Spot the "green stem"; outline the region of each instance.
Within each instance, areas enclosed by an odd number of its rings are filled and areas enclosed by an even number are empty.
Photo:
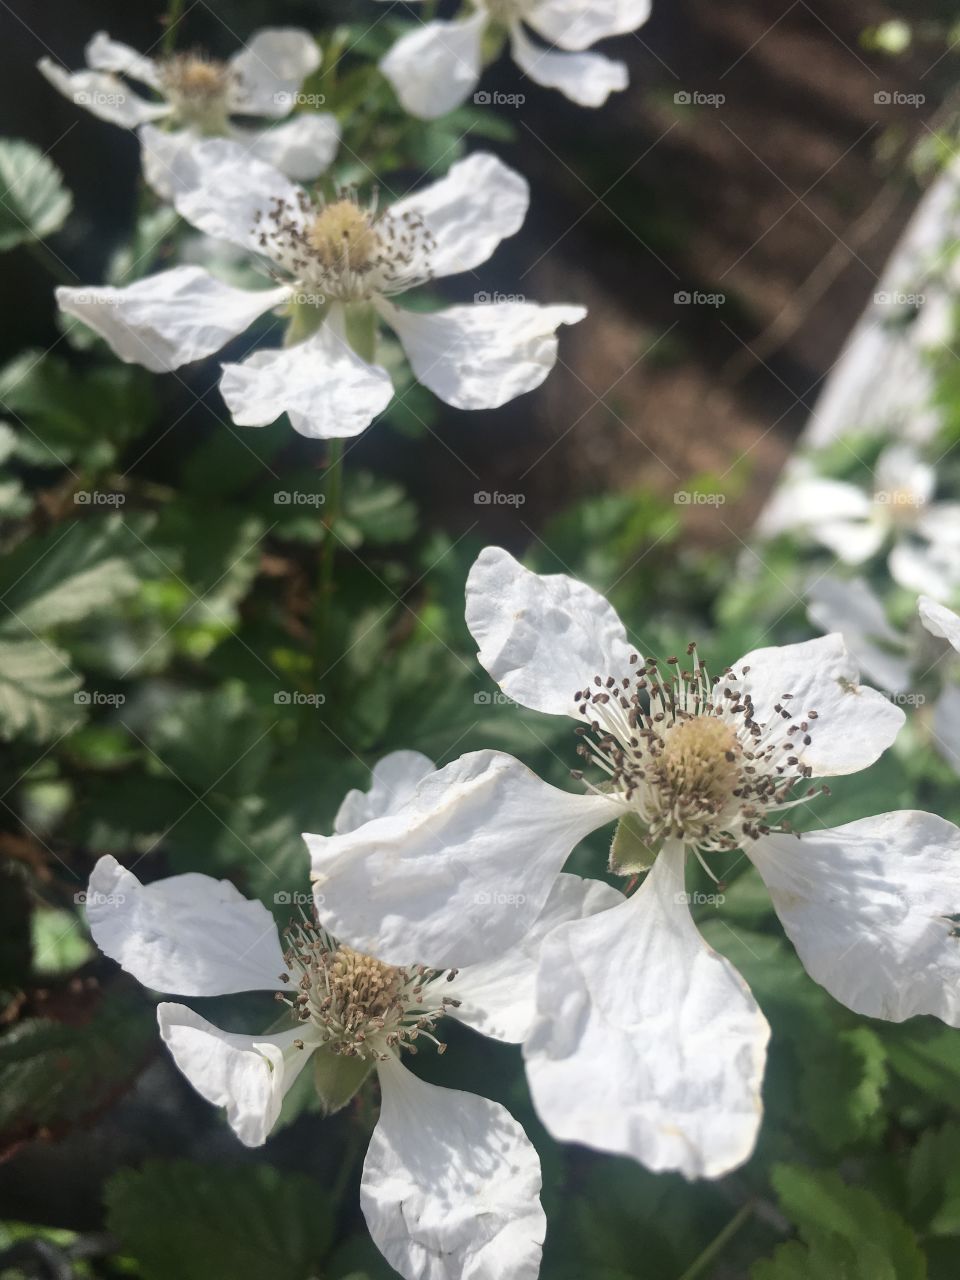
[[[172,53],[176,42],[176,29],[183,16],[185,0],[172,0],[164,22],[165,29],[161,45],[162,55],[168,55]]]
[[[330,440],[326,478],[326,489],[324,509],[324,537],[320,548],[319,571],[314,614],[314,684],[318,686],[322,671],[322,665],[325,646],[323,642],[328,626],[333,587],[333,578],[336,543],[336,536],[332,528],[339,519],[342,497],[343,441],[339,439]]]
[[[679,1280],[695,1280],[704,1273],[706,1269],[720,1254],[729,1242],[753,1215],[755,1204],[754,1199],[749,1199],[694,1261],[683,1273]]]

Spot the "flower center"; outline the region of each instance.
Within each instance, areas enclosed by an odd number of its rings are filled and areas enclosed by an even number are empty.
[[[254,217],[259,248],[315,297],[318,306],[330,301],[350,303],[398,293],[422,284],[431,278],[430,258],[435,244],[433,235],[420,217],[411,211],[398,217],[387,210],[377,213],[375,200],[364,208],[353,190],[341,191],[333,202],[316,204],[304,191],[293,202],[278,198]]]
[[[526,12],[531,6],[530,0],[481,0],[482,6],[489,16],[491,20],[503,26],[509,26],[514,22],[521,20]]]
[[[228,91],[235,76],[228,64],[207,58],[198,53],[172,55],[160,64],[160,76],[165,92],[181,120],[201,128],[206,132],[224,131],[226,125],[228,110],[227,105]]]
[[[328,270],[366,272],[376,264],[379,251],[379,241],[368,214],[350,199],[341,199],[324,207],[307,231],[307,239],[322,266]]]
[[[691,847],[713,851],[740,847],[744,839],[789,829],[781,822],[775,829],[765,821],[768,812],[804,802],[818,791],[790,799],[794,784],[811,776],[811,769],[799,760],[798,749],[811,743],[810,724],[818,718],[814,710],[797,719],[788,708],[793,696],[785,693],[775,707],[771,724],[757,723],[752,697],[742,684],[749,668],[711,679],[692,644],[687,648],[693,669],[681,670],[677,658],[668,658],[665,671],[653,660],[641,666],[638,654],[630,655],[638,674],[621,678],[594,676],[593,686],[575,693],[579,712],[589,723],[576,731],[583,738],[577,752],[606,773],[606,781],[593,789],[620,797],[638,817],[644,841],[655,853],[666,840],[677,840]]]
[[[433,1028],[449,1007],[457,1007],[460,1002],[440,994],[437,985],[444,978],[450,982],[457,971],[441,972],[420,966],[413,968],[395,967],[335,942],[317,922],[306,919],[291,922],[285,934],[287,974],[280,975],[283,981],[297,983],[289,996],[277,992],[277,999],[289,1005],[300,1023],[309,1024],[332,1053],[374,1061],[383,1060],[405,1049],[417,1053],[415,1041],[424,1036],[442,1053],[446,1047],[433,1035]]]

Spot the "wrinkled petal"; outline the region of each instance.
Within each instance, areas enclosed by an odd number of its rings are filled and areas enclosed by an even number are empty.
[[[408,1280],[536,1280],[547,1223],[539,1199],[541,1180],[539,1157],[520,1126],[502,1106],[471,1094],[437,1087],[420,1080],[394,1059],[379,1065],[383,1104],[363,1167],[360,1192],[361,1206],[372,1238],[389,1263]]]
[[[770,892],[774,908],[810,976],[855,1013],[898,1022],[917,1014],[934,1014],[952,1025],[960,1025],[960,944],[950,917],[960,912],[960,830],[942,817],[915,811],[900,811],[858,820],[837,828],[794,836],[766,836],[747,850]]]
[[[287,286],[260,291],[240,289],[224,284],[199,267],[182,266],[142,279],[127,287],[59,287],[55,294],[61,310],[81,321],[102,337],[124,362],[139,364],[154,372],[169,371],[218,351],[227,341],[245,331],[254,320],[284,302],[291,293]]]
[[[519,944],[491,958],[460,969],[456,977],[445,986],[443,995],[461,1000],[460,1008],[447,1010],[449,1014],[483,1034],[508,1043],[522,1043],[529,1033],[536,1014],[536,980],[541,947],[548,934],[560,924],[594,915],[623,903],[623,894],[601,881],[562,873],[554,885],[543,911]]]
[[[589,5],[580,0],[539,0],[524,16],[524,20],[549,41],[566,50],[581,50],[602,39],[636,30],[646,22],[650,14],[650,0],[590,0]]]
[[[160,79],[156,62],[123,43],[112,39],[107,33],[102,31],[95,34],[88,43],[85,50],[85,59],[87,66],[94,70],[126,75],[143,83],[154,89],[160,89]]]
[[[228,1124],[243,1144],[250,1147],[262,1145],[278,1119],[284,1097],[310,1057],[309,1047],[298,1048],[294,1042],[307,1040],[309,1034],[301,1026],[275,1035],[251,1036],[224,1032],[184,1005],[162,1002],[157,1008],[160,1033],[180,1070],[201,1096],[214,1105],[226,1108]]]
[[[422,753],[402,750],[387,754],[372,768],[370,788],[366,791],[355,789],[347,793],[334,820],[334,833],[342,834],[356,830],[372,819],[396,812],[413,797],[420,782],[436,769],[435,763]]]
[[[184,158],[176,175],[174,204],[181,216],[205,233],[261,254],[268,252],[260,242],[260,220],[280,201],[284,202],[284,218],[302,226],[305,218],[300,209],[302,190],[272,166],[250,154],[247,146],[228,138],[213,138],[193,142],[188,160]]]
[[[594,677],[621,679],[636,669],[629,663],[632,650],[619,615],[604,597],[590,587],[564,574],[539,575],[524,568],[511,554],[499,547],[485,547],[469,572],[466,589],[466,624],[479,646],[478,660],[507,695],[522,706],[543,712],[580,718],[574,694],[594,685]]]
[[[429,253],[428,264],[433,277],[445,276],[470,270],[488,260],[502,240],[515,234],[523,223],[529,204],[529,188],[525,179],[496,157],[486,152],[477,152],[454,164],[443,178],[396,202],[390,208],[391,219],[402,220],[412,217],[423,223],[431,234],[434,243]]]
[[[905,720],[904,712],[878,691],[859,684],[859,670],[839,634],[831,635],[797,644],[753,650],[732,667],[741,691],[752,695],[755,721],[762,726],[784,717],[775,709],[779,705],[798,722],[807,721],[812,742],[807,747],[797,740],[795,755],[819,777],[852,773],[869,766],[891,745]],[[730,682],[721,678],[715,696],[720,699]]]
[[[640,889],[622,905],[592,917],[560,926],[543,945],[537,991],[538,1019],[523,1049],[531,1093],[537,1112],[554,1138],[636,1158],[653,1171],[676,1170],[688,1177],[716,1177],[746,1161],[753,1149],[762,1114],[761,1091],[769,1026],[738,972],[703,941],[690,915],[685,891],[683,850],[669,846],[662,851]]]
[[[288,114],[295,104],[295,97],[306,77],[319,67],[321,58],[317,43],[306,30],[291,28],[264,28],[254,34],[241,52],[231,57],[230,64],[237,80],[230,97],[230,109],[241,114],[275,117],[282,117]]]
[[[538,46],[527,37],[517,23],[511,30],[511,47],[513,59],[526,74],[539,85],[558,90],[578,105],[594,108],[602,106],[611,93],[624,90],[629,82],[626,64],[595,53],[558,52]]]
[[[294,429],[305,437],[325,439],[348,437],[361,433],[390,402],[394,391],[389,376],[381,366],[367,364],[351,349],[327,322],[316,333],[288,348],[258,351],[241,363],[224,364],[220,390],[236,424],[246,426],[265,426],[286,412]]]
[[[827,576],[819,579],[809,588],[807,616],[824,632],[840,632],[845,643],[865,673],[882,688],[894,692],[901,692],[909,688],[911,680],[911,664],[906,655],[906,637],[894,629],[888,621],[882,603],[863,578],[840,579]]]
[[[932,729],[934,744],[943,758],[947,761],[956,772],[960,773],[960,688],[954,685],[948,685],[941,693],[933,708]]]
[[[151,103],[135,94],[124,81],[111,73],[95,71],[68,72],[48,58],[43,58],[36,64],[42,74],[63,96],[84,107],[99,119],[129,128],[134,128],[148,121],[159,119],[170,114],[171,109],[168,103]]]
[[[494,409],[541,385],[556,362],[558,341],[555,331],[561,324],[575,324],[586,316],[585,308],[574,306],[538,306],[532,303],[514,302],[454,307],[431,314],[408,312],[381,300],[381,313],[397,334],[418,380],[445,403],[462,410]]]
[[[549,786],[518,761],[500,752],[484,751],[466,754],[422,780],[413,798],[396,812],[374,819],[357,831],[328,837],[305,833],[315,887],[322,896],[323,924],[342,941],[392,964],[426,964],[439,969],[473,964],[520,941],[543,910],[551,888],[571,850],[587,833],[620,816],[624,806],[603,796],[570,794]]]
[[[288,177],[300,182],[311,182],[325,172],[334,160],[340,141],[340,128],[335,116],[328,113],[303,112],[288,120],[264,130],[231,129],[230,137],[241,144],[247,152],[269,164]]]
[[[933,635],[948,641],[954,649],[960,652],[960,616],[927,596],[921,596],[918,601],[918,610],[923,626]]]
[[[436,119],[461,105],[475,88],[482,70],[482,41],[488,18],[479,11],[466,18],[451,21],[437,20],[419,25],[397,41],[379,63],[380,70],[392,86],[402,106],[408,114],[421,119]]]
[[[149,186],[163,199],[172,202],[176,193],[188,190],[197,180],[198,171],[195,150],[202,140],[200,136],[187,129],[163,130],[147,124],[138,131],[141,144],[141,163],[144,177]]]
[[[286,969],[274,919],[263,903],[246,899],[230,882],[195,873],[172,876],[145,886],[111,856],[100,857],[92,873],[86,897],[86,915],[93,939],[101,950],[146,987],[183,996],[211,996],[258,990],[283,989],[280,976]]]

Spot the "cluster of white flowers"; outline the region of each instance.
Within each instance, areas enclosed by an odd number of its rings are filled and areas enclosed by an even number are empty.
[[[188,873],[144,885],[110,856],[99,859],[89,886],[87,918],[99,947],[148,988],[189,998],[271,991],[283,1007],[272,1031],[245,1035],[222,1031],[182,1003],[158,1005],[159,1031],[181,1072],[249,1147],[265,1142],[308,1059],[326,1111],[342,1108],[374,1074],[383,1100],[364,1165],[360,1199],[373,1240],[407,1280],[535,1280],[545,1231],[538,1156],[518,1123],[499,1103],[423,1083],[403,1063],[423,1047],[442,1052],[446,1018],[522,1048],[534,1107],[551,1135],[692,1177],[715,1177],[747,1160],[757,1139],[769,1027],[743,978],[701,938],[690,911],[686,871],[696,863],[716,880],[735,856],[749,859],[810,976],[855,1013],[897,1021],[925,1012],[960,1026],[960,958],[953,921],[960,908],[960,831],[939,816],[897,811],[796,835],[787,820],[791,809],[816,805],[823,779],[867,769],[892,744],[906,718],[896,699],[861,685],[855,654],[882,687],[900,693],[917,678],[915,664],[866,583],[822,580],[810,588],[810,617],[830,635],[780,648],[759,648],[711,675],[693,643],[678,657],[640,654],[609,602],[568,575],[539,576],[495,546],[482,551],[467,579],[466,618],[484,669],[519,706],[576,721],[576,790],[559,790],[501,751],[472,752],[440,768],[415,751],[392,753],[374,768],[369,791],[348,794],[329,835],[305,834],[314,901],[279,933],[271,913],[226,882]],[[100,33],[90,43],[84,72],[40,64],[53,85],[99,117],[138,130],[146,180],[196,230],[243,251],[271,283],[262,289],[236,288],[200,265],[177,265],[126,285],[57,289],[60,308],[102,336],[119,358],[161,373],[213,355],[270,312],[283,319],[283,342],[224,364],[219,388],[236,424],[263,427],[285,414],[297,433],[320,440],[357,435],[392,402],[393,380],[378,359],[379,325],[395,333],[418,382],[458,409],[492,409],[540,385],[557,361],[557,329],[585,317],[583,307],[508,301],[425,310],[396,300],[438,278],[473,271],[522,226],[530,198],[525,180],[490,153],[474,152],[421,190],[382,202],[351,187],[304,188],[333,164],[341,132],[334,116],[292,110],[321,57],[305,31],[266,29],[226,63],[188,53],[152,60]],[[523,74],[591,107],[626,85],[625,66],[586,49],[598,39],[635,30],[648,18],[648,0],[474,0],[462,16],[418,25],[380,65],[409,113],[434,118],[466,100],[486,60],[506,39]],[[935,474],[911,449],[894,444],[881,455],[872,494],[799,468],[763,521],[766,536],[802,528],[852,566],[888,550],[892,577],[916,593],[925,630],[960,651],[960,619],[941,604],[960,589],[960,505],[934,502]],[[574,846],[603,825],[616,824],[607,870],[624,888],[563,872]],[[945,680],[933,715],[944,752],[960,767],[960,685]],[[274,121],[260,130],[236,124],[236,116]]]

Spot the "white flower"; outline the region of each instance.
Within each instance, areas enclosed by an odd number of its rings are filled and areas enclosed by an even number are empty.
[[[383,954],[398,964],[416,952],[436,965],[457,951],[465,959],[511,944],[531,925],[573,847],[590,831],[620,818],[610,869],[631,877],[653,863],[639,890],[610,910],[557,927],[542,947],[537,994],[538,1016],[524,1049],[534,1103],[555,1137],[633,1156],[654,1169],[677,1169],[689,1176],[718,1174],[748,1157],[757,1134],[767,1024],[736,970],[702,941],[690,916],[685,888],[685,859],[692,853],[708,866],[730,850],[743,849],[765,881],[780,919],[809,973],[837,999],[861,1014],[895,1020],[926,1012],[960,1025],[960,953],[949,917],[960,909],[960,833],[950,822],[919,812],[890,813],[811,833],[791,834],[778,814],[799,802],[810,777],[849,774],[871,765],[893,740],[905,716],[880,693],[858,685],[858,672],[838,636],[754,651],[712,681],[694,652],[661,665],[638,658],[613,607],[593,589],[564,575],[536,576],[496,547],[479,556],[467,583],[467,617],[482,663],[511,699],[531,709],[578,719],[587,792],[576,795],[548,786],[513,758],[494,751],[467,755],[427,778],[401,809],[358,832],[309,839],[315,877],[336,930],[350,940],[377,936]],[[494,913],[473,905],[495,897],[514,904]]]
[[[960,589],[960,503],[932,501],[936,483],[935,470],[923,461],[910,445],[897,444],[886,447],[876,462],[873,493],[868,493],[855,484],[819,477],[808,462],[797,465],[782,485],[757,525],[761,536],[772,537],[791,530],[803,531],[830,549],[844,563],[854,565],[867,561],[891,543],[888,569],[899,586],[947,600]]]
[[[472,0],[472,9],[462,18],[424,22],[397,42],[379,64],[406,111],[419,118],[435,119],[462,104],[478,84],[490,38],[509,37],[513,61],[536,83],[560,91],[579,106],[600,107],[612,92],[626,89],[628,78],[625,64],[585,50],[597,40],[637,30],[649,17],[651,0],[493,0]],[[534,43],[524,31],[526,24],[548,43],[547,47]]]
[[[281,120],[292,112],[305,79],[321,65],[317,42],[305,31],[294,28],[266,28],[255,33],[241,51],[222,63],[192,52],[151,59],[99,31],[84,51],[88,69],[71,74],[45,56],[36,65],[59,92],[101,119],[131,128],[161,120],[170,127],[163,156],[155,152],[144,155],[144,176],[162,198],[169,199],[174,195],[176,172],[169,161],[178,148],[202,136],[227,136],[242,144],[247,152],[271,163],[291,178],[306,181],[319,177],[331,164],[340,141],[339,126],[333,114],[310,111],[296,114],[286,122],[259,129],[238,126],[231,121],[233,115]],[[155,97],[149,100],[130,89],[130,79],[153,90]]]
[[[533,1019],[537,951],[544,936],[559,923],[606,909],[622,895],[605,885],[566,874],[556,881],[543,913],[520,943],[457,972],[438,972],[417,964],[401,968],[336,943],[316,917],[292,922],[282,946],[272,916],[261,903],[247,900],[230,883],[192,872],[145,885],[108,855],[96,864],[87,895],[87,915],[94,939],[103,951],[148,988],[195,998],[259,990],[272,991],[289,1011],[290,1029],[250,1036],[224,1032],[181,1003],[158,1005],[159,1030],[178,1067],[204,1099],[224,1108],[232,1130],[248,1147],[263,1144],[275,1124],[285,1095],[310,1060],[328,1111],[344,1105],[373,1070],[379,1075],[383,1107],[362,1169],[361,1204],[372,1237],[392,1266],[410,1280],[502,1280],[535,1280],[546,1223],[538,1197],[541,1181],[538,1156],[519,1125],[501,1105],[467,1093],[436,1087],[416,1078],[402,1063],[403,1054],[436,1044],[443,1017],[453,1017],[502,1042],[522,1042]],[[348,794],[336,819],[337,831],[359,833],[396,812],[434,765],[418,752],[396,752],[375,767],[370,792]]]
[[[434,278],[473,270],[522,225],[529,201],[527,182],[493,156],[478,152],[452,166],[446,177],[382,209],[360,204],[349,191],[323,204],[232,141],[216,139],[193,143],[169,160],[176,173],[175,207],[197,229],[261,255],[282,284],[258,292],[228,286],[196,266],[179,266],[121,288],[59,288],[58,305],[102,335],[121,359],[161,372],[212,354],[268,311],[283,305],[291,322],[283,348],[259,350],[241,362],[224,365],[220,389],[237,425],[265,426],[286,412],[298,433],[315,438],[354,436],[363,430],[392,400],[393,384],[374,353],[378,318],[396,332],[418,380],[446,403],[461,409],[492,409],[541,384],[556,361],[558,326],[583,319],[584,308],[511,301],[452,307],[432,313],[402,309],[392,299]],[[167,136],[146,125],[142,132],[145,152],[164,151]]]
[[[960,686],[957,662],[948,651],[923,641],[923,633],[900,631],[890,624],[881,601],[862,578],[842,580],[828,575],[817,580],[808,589],[808,615],[813,623],[826,631],[838,631],[869,677],[902,704],[924,707],[923,721],[938,752],[960,773]],[[960,620],[952,611],[925,595],[918,600],[918,617],[926,631],[960,651]],[[926,687],[931,686],[937,691],[928,699]]]

